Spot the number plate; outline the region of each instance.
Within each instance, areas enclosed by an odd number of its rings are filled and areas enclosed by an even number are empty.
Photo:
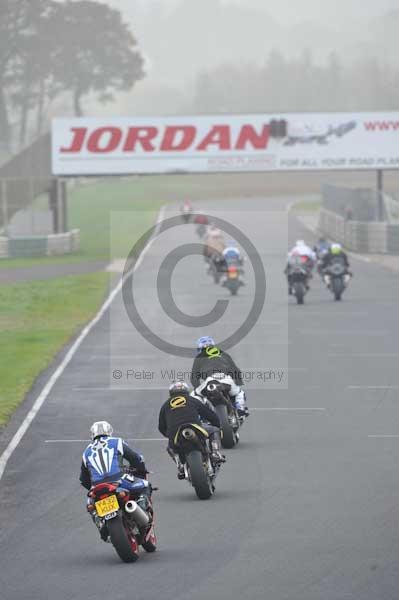
[[[229,278],[232,279],[236,279],[238,277],[238,273],[236,272],[230,272],[229,274]]]
[[[116,495],[112,495],[108,497],[98,501],[95,504],[95,506],[98,516],[103,517],[111,513],[119,510],[119,504]]]

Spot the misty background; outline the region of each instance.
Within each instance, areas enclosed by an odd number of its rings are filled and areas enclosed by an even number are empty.
[[[5,10],[15,11],[15,5],[27,7],[20,36],[15,42],[15,57],[10,59],[10,43],[0,42],[0,144],[3,152],[22,147],[47,129],[52,117],[75,115],[164,115],[209,113],[359,110],[394,110],[398,109],[399,69],[399,9],[395,0],[336,0],[333,4],[316,0],[200,0],[109,0],[105,2],[81,0],[0,0],[0,29],[5,27]],[[13,12],[10,28],[4,32],[14,31],[15,17]],[[28,39],[34,45],[21,51]],[[44,26],[38,18],[40,10],[44,17]]]
[[[396,37],[399,26],[399,8],[395,0],[337,0],[333,3],[316,0],[273,0],[268,2],[261,0],[113,0],[110,4],[119,9],[132,24],[140,46],[147,59],[147,76],[128,100],[128,107],[140,114],[174,114],[182,112],[238,112],[270,110],[341,110],[391,108],[397,107],[396,93],[392,98],[397,86],[396,66],[399,62],[399,44]],[[126,103],[121,101],[121,110],[126,111]]]

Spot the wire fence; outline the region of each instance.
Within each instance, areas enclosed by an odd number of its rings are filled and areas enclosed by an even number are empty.
[[[346,220],[350,220],[362,222],[372,222],[386,219],[386,215],[381,214],[381,207],[383,204],[380,200],[379,191],[368,188],[352,188],[336,186],[328,184],[323,186],[323,207],[327,210],[336,214],[342,217]]]

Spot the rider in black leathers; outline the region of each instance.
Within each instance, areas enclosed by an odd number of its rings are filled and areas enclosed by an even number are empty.
[[[333,263],[339,262],[345,266],[347,272],[349,272],[349,268],[350,266],[347,254],[343,250],[340,244],[332,244],[329,249],[327,253],[324,254],[322,258],[320,268],[322,272],[329,267]]]
[[[205,404],[198,399],[190,394],[190,388],[186,383],[179,381],[171,385],[169,392],[169,397],[160,409],[158,428],[161,434],[169,439],[167,451],[178,466],[178,478],[184,478],[184,466],[183,468],[184,456],[179,456],[179,450],[175,444],[175,437],[181,426],[189,424],[196,425],[202,428],[208,433],[212,448],[212,458],[220,462],[224,462],[224,457],[220,452],[221,447],[220,432],[220,421],[218,415],[209,404]]]
[[[206,380],[207,377],[211,376],[215,373],[224,373],[230,376],[238,386],[242,386],[243,382],[241,372],[230,355],[216,346],[212,338],[205,336],[198,340],[198,353],[194,361],[191,374],[191,383],[195,389],[200,384],[201,380]]]

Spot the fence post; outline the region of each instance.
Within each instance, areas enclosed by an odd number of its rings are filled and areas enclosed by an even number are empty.
[[[67,199],[67,184],[65,180],[61,180],[60,184],[61,186],[61,192],[62,214],[62,230],[65,234],[68,230],[68,222]]]
[[[384,211],[383,188],[383,170],[379,169],[378,171],[377,169],[377,197],[378,211],[378,215],[377,217],[378,221],[384,221]]]
[[[0,187],[2,202],[2,212],[3,228],[5,236],[8,236],[8,206],[7,201],[8,203],[7,194],[7,183],[6,179],[2,178],[1,179],[1,189]]]

